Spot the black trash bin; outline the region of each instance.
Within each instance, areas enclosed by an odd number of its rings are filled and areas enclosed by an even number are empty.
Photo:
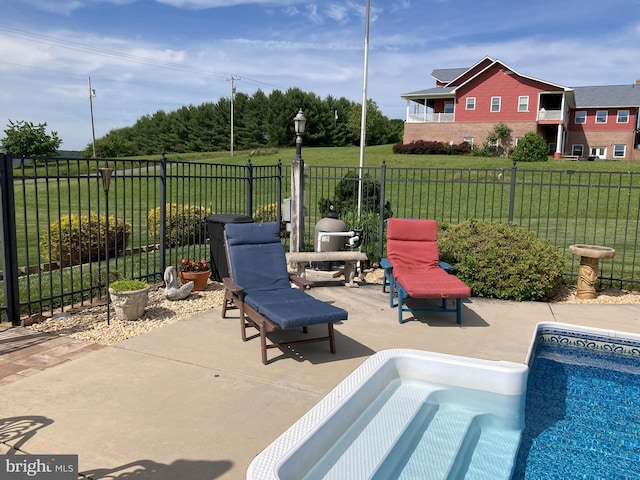
[[[227,223],[254,223],[253,217],[234,214],[218,214],[207,217],[211,259],[211,279],[220,282],[223,278],[228,276],[229,274],[224,242],[224,228]]]

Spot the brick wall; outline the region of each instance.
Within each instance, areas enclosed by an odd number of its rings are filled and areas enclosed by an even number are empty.
[[[584,157],[588,156],[591,147],[607,147],[606,155],[608,159],[613,159],[613,149],[615,144],[626,144],[625,159],[619,158],[621,160],[633,160],[638,158],[638,151],[633,149],[634,139],[634,132],[620,132],[568,131],[565,144],[565,153],[571,153],[573,144],[582,144],[584,147]]]
[[[474,140],[474,144],[478,146],[485,142],[488,135],[494,128],[497,122],[469,122],[465,123],[405,123],[403,143],[409,143],[420,140],[436,141],[459,144],[467,137],[472,137]],[[512,129],[512,146],[514,146],[516,137],[523,137],[526,132],[538,130],[535,122],[509,122],[508,126]]]

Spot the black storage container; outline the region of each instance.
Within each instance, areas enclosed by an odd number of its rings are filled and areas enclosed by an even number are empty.
[[[211,260],[211,279],[220,282],[222,278],[227,277],[229,273],[224,242],[224,228],[227,223],[254,223],[253,217],[234,214],[217,214],[207,217],[210,246]]]

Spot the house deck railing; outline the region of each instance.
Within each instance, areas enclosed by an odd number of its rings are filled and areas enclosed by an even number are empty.
[[[427,112],[420,114],[407,114],[407,123],[441,123],[454,122],[454,113],[442,113]]]

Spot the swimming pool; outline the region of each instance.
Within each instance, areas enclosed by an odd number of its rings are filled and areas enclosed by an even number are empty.
[[[468,471],[472,478],[509,478],[524,425],[523,412],[528,367],[524,364],[491,361],[413,350],[395,349],[379,352],[368,359],[295,424],[254,459],[247,472],[247,479],[267,479],[296,480],[321,478],[330,479],[447,478],[463,478]]]
[[[378,353],[368,359],[295,424],[254,459],[247,472],[247,479],[348,479],[431,478],[544,479],[601,478],[640,479],[640,340],[640,335],[548,322],[538,324],[531,342],[526,364],[490,361],[412,350],[389,350]]]
[[[518,454],[513,479],[538,479],[617,478],[624,479],[640,479],[640,336],[632,334],[549,323],[539,324],[529,355],[530,373],[528,385],[525,416],[526,424]]]

